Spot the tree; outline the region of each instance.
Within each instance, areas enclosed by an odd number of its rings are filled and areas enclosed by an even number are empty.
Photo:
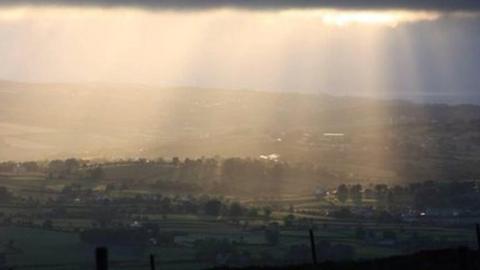
[[[177,157],[173,157],[171,161],[171,164],[176,167],[178,167],[180,163],[180,159]]]
[[[267,221],[268,220],[271,218],[272,210],[271,208],[267,207],[266,206],[263,210],[264,217]]]
[[[40,167],[37,162],[33,161],[28,161],[30,162],[26,162],[22,163],[22,166],[29,172],[35,172],[39,171]]]
[[[90,179],[95,180],[99,180],[103,178],[104,176],[104,172],[102,168],[102,167],[99,166],[92,169],[89,171],[89,175]]]
[[[258,215],[258,209],[256,208],[249,208],[247,214],[250,217],[257,217]]]
[[[276,245],[279,243],[280,233],[279,229],[277,224],[272,224],[268,226],[265,231],[265,238],[268,244],[272,245]]]
[[[65,168],[68,174],[69,172],[70,174],[74,172],[80,167],[80,163],[77,159],[71,158],[66,160],[65,161]]]
[[[49,162],[48,166],[48,170],[49,178],[61,178],[64,176],[66,169],[64,161],[60,160],[53,160]]]
[[[7,202],[11,199],[11,195],[7,188],[5,187],[0,187],[0,202]]]
[[[288,214],[285,218],[284,216],[284,225],[288,227],[293,225],[295,221],[295,216],[291,214],[289,216]]]
[[[386,199],[386,204],[388,208],[389,209],[393,209],[395,206],[395,197],[394,193],[390,190],[387,192]]]
[[[348,199],[348,189],[346,185],[344,184],[340,184],[342,185],[339,185],[336,191],[336,197],[341,203],[345,203]]]
[[[221,179],[222,181],[227,183],[239,178],[240,175],[243,175],[244,171],[240,168],[241,166],[241,160],[237,158],[230,158],[223,161],[221,168]]]
[[[362,203],[363,196],[362,191],[362,186],[358,184],[357,185],[353,185],[350,189],[350,197],[354,204],[357,205],[361,205]]]
[[[171,211],[172,206],[172,202],[170,198],[168,197],[164,197],[160,202],[160,206],[163,213],[166,213]]]
[[[232,217],[239,217],[243,215],[244,211],[243,207],[237,202],[233,202],[230,206],[229,211],[229,215]]]
[[[212,199],[212,200],[207,201],[204,208],[205,214],[211,216],[219,216],[222,206],[222,202],[216,199]]]
[[[3,172],[13,172],[16,167],[17,167],[17,163],[12,161],[7,161],[9,162],[4,162],[0,163],[0,171]]]
[[[388,191],[389,189],[387,185],[383,184],[377,184],[379,185],[375,185],[375,197],[379,206],[382,206],[386,204]]]

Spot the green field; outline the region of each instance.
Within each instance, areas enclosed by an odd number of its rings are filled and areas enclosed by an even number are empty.
[[[253,258],[268,253],[278,260],[282,260],[291,247],[297,245],[309,245],[308,226],[315,226],[316,241],[327,241],[334,245],[348,245],[355,250],[354,259],[385,257],[411,251],[404,246],[382,242],[382,235],[386,232],[394,233],[399,242],[406,242],[414,235],[419,239],[424,239],[442,246],[455,246],[459,244],[474,246],[476,237],[473,230],[459,228],[414,224],[382,224],[369,220],[340,219],[320,214],[325,210],[339,205],[333,197],[319,200],[312,196],[303,194],[290,194],[273,198],[242,198],[238,200],[246,205],[260,209],[267,206],[272,207],[273,211],[268,219],[261,216],[255,217],[241,217],[236,220],[223,216],[215,217],[198,214],[142,214],[143,217],[156,224],[161,232],[180,233],[175,237],[173,245],[161,246],[148,245],[135,247],[121,246],[110,246],[110,260],[115,269],[148,269],[148,256],[155,253],[160,269],[201,269],[215,265],[211,263],[200,263],[196,261],[195,241],[209,238],[224,239],[234,243],[238,250],[248,252]],[[40,226],[46,219],[37,217],[59,206],[66,208],[69,214],[83,213],[96,205],[85,202],[75,203],[71,202],[54,205],[43,203],[39,206],[28,201],[0,204],[0,213],[13,217],[14,224],[0,226],[0,253],[6,254],[8,265],[20,269],[92,269],[94,260],[94,246],[82,242],[77,231],[91,228],[93,220],[85,217],[67,218],[52,217],[53,228],[45,229]],[[44,202],[59,195],[64,186],[75,183],[67,179],[50,180],[38,175],[0,175],[0,186],[4,186],[18,196]],[[273,222],[279,223],[280,239],[277,245],[269,245],[265,236],[264,227]],[[137,190],[114,191],[108,195],[116,198],[132,197],[136,194],[157,194],[140,186]],[[284,219],[291,214],[297,221],[306,220],[307,227],[298,225],[284,226]],[[356,234],[359,227],[375,235],[374,239],[359,239]],[[136,204],[116,205],[123,210],[145,208],[149,205]],[[97,182],[83,182],[82,186],[94,189],[107,183]],[[31,224],[14,223],[22,220],[30,220]],[[374,204],[370,200],[365,204]]]

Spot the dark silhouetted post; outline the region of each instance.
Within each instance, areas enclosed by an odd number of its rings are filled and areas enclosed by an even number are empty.
[[[96,250],[96,270],[108,270],[108,251],[106,247],[98,247]]]
[[[458,253],[459,269],[462,270],[466,270],[470,269],[469,264],[468,248],[460,248],[458,249]]]
[[[316,265],[317,263],[317,258],[315,242],[313,230],[311,228],[309,231],[311,247],[313,263],[314,264]]]
[[[480,226],[477,222],[476,227],[476,233],[477,239],[478,251],[480,251]]]
[[[155,270],[156,269],[155,266],[155,258],[154,254],[151,254],[150,257],[150,268],[151,270]]]

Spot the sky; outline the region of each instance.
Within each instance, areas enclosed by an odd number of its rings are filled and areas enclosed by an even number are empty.
[[[297,92],[399,97],[408,96],[420,96],[428,99],[449,96],[467,100],[479,96],[480,78],[477,74],[480,69],[480,1],[453,0],[419,0],[415,1],[395,0],[327,0],[323,1],[305,0],[296,1],[282,0],[271,1],[209,0],[204,1],[184,0],[177,1],[131,0],[0,0],[0,80],[36,82],[109,83],[128,83],[164,86],[186,86]]]

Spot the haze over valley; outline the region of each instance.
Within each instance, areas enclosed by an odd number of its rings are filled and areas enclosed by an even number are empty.
[[[398,180],[413,175],[422,179],[478,176],[479,157],[475,154],[480,144],[480,107],[472,105],[423,104],[397,100],[392,101],[368,98],[290,93],[190,88],[159,88],[137,85],[91,84],[35,84],[2,82],[0,86],[1,108],[0,158],[4,160],[39,160],[75,157],[85,159],[117,159],[171,157],[246,157],[257,158],[274,154],[282,161],[319,163],[325,166],[341,167],[344,172],[358,174],[360,178]]]
[[[480,1],[471,0],[117,0],[0,0],[0,270],[88,270],[178,270],[233,269],[427,270],[478,269],[480,265],[480,113]]]

